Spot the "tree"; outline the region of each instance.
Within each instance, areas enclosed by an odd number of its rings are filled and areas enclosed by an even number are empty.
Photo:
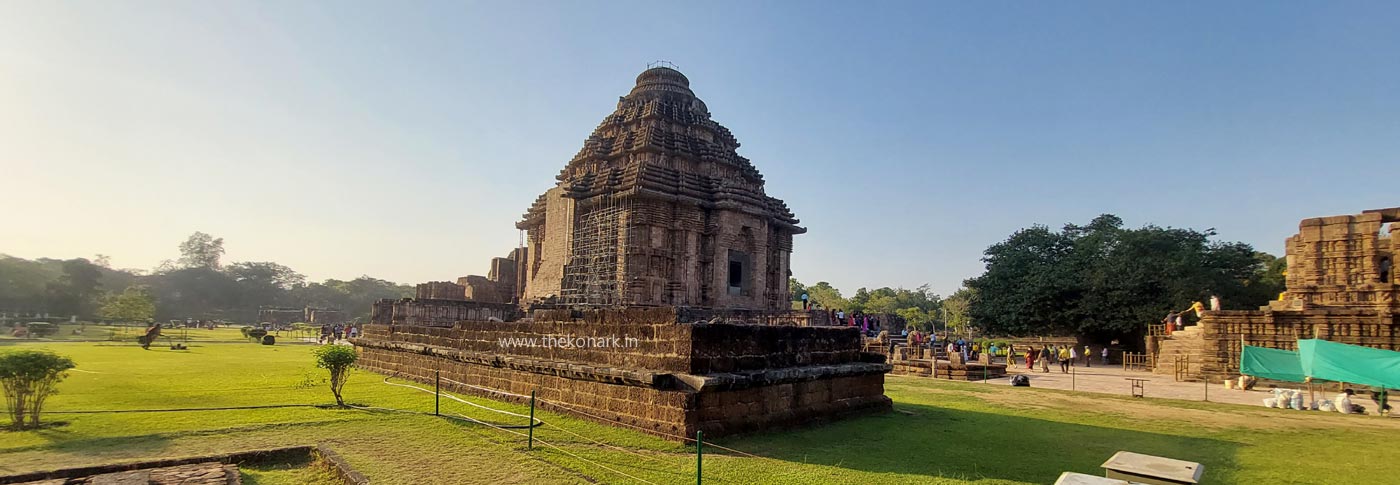
[[[975,290],[965,287],[959,289],[942,302],[942,306],[946,325],[950,328],[960,330],[969,327],[970,321],[969,309],[976,295]]]
[[[37,428],[40,423],[40,413],[47,398],[58,392],[56,385],[68,376],[66,371],[76,366],[71,359],[46,351],[20,350],[0,353],[0,385],[3,389],[11,422],[11,426],[16,429]]]
[[[100,289],[103,268],[84,259],[80,258],[61,262],[62,273],[57,280],[46,285],[49,300],[46,307],[49,312],[66,316],[71,315],[87,317],[91,315]]]
[[[348,378],[351,367],[357,359],[358,355],[353,347],[342,345],[329,344],[316,348],[313,352],[318,367],[326,369],[330,372],[330,386],[338,406],[345,406],[341,392]]]
[[[237,262],[228,266],[225,271],[239,286],[239,308],[257,308],[261,306],[281,305],[290,303],[291,297],[290,290],[303,285],[305,281],[305,277],[286,266],[273,262]]]
[[[101,310],[102,316],[107,319],[116,321],[147,322],[154,318],[156,311],[155,297],[151,294],[149,288],[145,286],[132,286],[126,288],[122,293],[109,295],[105,300]]]
[[[220,260],[225,252],[222,238],[214,238],[210,235],[202,232],[196,232],[179,245],[181,256],[178,262],[180,268],[204,268],[217,270],[221,267]]]
[[[826,309],[846,309],[850,307],[849,301],[842,297],[840,291],[833,287],[827,281],[821,281],[814,285],[807,288],[810,300],[814,303]]]
[[[1234,307],[1246,308],[1263,304],[1267,299],[1244,289],[1248,280],[1261,278],[1262,268],[1254,250],[1247,244],[1212,241],[1214,230],[1200,231],[1152,226],[1126,230],[1117,216],[1103,214],[1084,226],[1068,224],[1059,232],[1040,225],[1021,230],[985,250],[986,273],[965,283],[974,292],[967,316],[980,328],[991,333],[1024,334],[1074,334],[1101,341],[1140,335],[1148,324],[1158,321],[1171,310],[1185,310],[1193,301],[1203,301],[1214,293]]]
[[[792,301],[797,302],[801,302],[801,295],[807,291],[806,286],[800,282],[794,277],[789,277],[789,289]]]

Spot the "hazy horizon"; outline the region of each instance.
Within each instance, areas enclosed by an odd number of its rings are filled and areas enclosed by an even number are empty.
[[[767,193],[785,201],[810,232],[795,238],[793,275],[806,283],[827,280],[848,294],[859,287],[930,285],[943,296],[982,271],[981,250],[1032,224],[1085,223],[1100,213],[1116,213],[1132,228],[1146,224],[1218,230],[1220,240],[1245,242],[1277,256],[1301,219],[1400,205],[1393,180],[1400,164],[1399,5],[1391,3],[1297,4],[1199,2],[1034,4],[727,2],[698,5],[637,2],[481,3],[111,2],[0,3],[0,179],[5,181],[0,253],[30,259],[111,256],[113,267],[146,269],[178,256],[177,245],[196,230],[225,239],[225,261],[276,261],[316,280],[367,275],[407,284],[487,272],[490,258],[505,255],[521,238],[514,225],[651,60],[673,61],[767,180]]]

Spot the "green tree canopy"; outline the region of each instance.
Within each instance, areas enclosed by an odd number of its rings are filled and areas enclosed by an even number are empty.
[[[1021,230],[985,251],[986,273],[965,283],[975,294],[967,311],[972,323],[986,332],[1020,335],[1033,334],[1073,334],[1104,340],[1142,333],[1147,324],[1159,322],[1169,311],[1186,309],[1195,301],[1204,301],[1217,294],[1228,308],[1252,308],[1263,304],[1278,290],[1271,286],[1270,268],[1248,244],[1210,240],[1216,232],[1149,226],[1125,230],[1119,217],[1104,214],[1084,226],[1069,224],[1057,232],[1041,225]]]
[[[146,322],[154,318],[156,311],[155,297],[151,294],[149,288],[145,286],[133,286],[125,289],[122,293],[108,295],[105,299],[100,312],[104,318],[116,321],[129,322]]]
[[[204,268],[216,270],[221,268],[220,261],[225,252],[222,238],[217,238],[202,232],[196,232],[179,245],[181,256],[178,263],[181,268]]]

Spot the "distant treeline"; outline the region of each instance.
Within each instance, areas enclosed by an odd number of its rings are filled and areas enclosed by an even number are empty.
[[[100,255],[91,260],[83,258],[64,260],[45,258],[30,260],[0,254],[0,312],[47,313],[51,316],[65,318],[76,316],[79,320],[129,319],[131,305],[121,299],[143,294],[154,300],[154,314],[150,317],[159,321],[190,318],[248,323],[256,321],[259,306],[314,307],[341,309],[351,318],[366,319],[374,300],[412,296],[412,287],[366,276],[347,281],[333,279],[308,283],[303,276],[286,266],[273,262],[238,262],[222,265],[223,241],[203,233],[196,233],[180,245],[180,259],[168,260],[150,271],[111,268],[107,257]]]

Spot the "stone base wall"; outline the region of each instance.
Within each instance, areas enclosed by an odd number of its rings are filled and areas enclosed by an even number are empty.
[[[462,321],[449,328],[411,325],[365,325],[363,337],[352,340],[361,355],[359,367],[426,383],[433,383],[434,371],[440,371],[445,389],[501,399],[516,399],[535,390],[546,408],[608,423],[621,423],[664,436],[692,436],[701,429],[710,437],[828,420],[859,413],[889,411],[892,402],[883,393],[883,375],[891,369],[882,356],[861,352],[861,337],[856,329],[749,325],[675,323],[678,314],[668,308],[624,310],[576,313],[567,311],[536,312],[532,320],[513,322]],[[502,339],[529,340],[562,335],[622,342],[635,338],[635,345],[567,348],[542,345],[501,345]]]
[[[487,321],[493,318],[502,321],[511,321],[520,318],[520,310],[516,305],[470,301],[459,299],[382,299],[373,304],[370,323],[384,325],[415,325],[448,327],[457,322],[467,320]]]
[[[977,362],[967,363],[951,362],[947,360],[907,359],[893,361],[891,374],[931,377],[954,380],[975,381],[986,379],[1003,378],[1006,374],[1006,364],[988,364]]]
[[[537,398],[548,402],[536,404],[542,408],[609,423],[619,423],[637,427],[655,434],[693,436],[698,424],[698,416],[688,415],[685,410],[694,408],[695,395],[678,390],[663,390],[652,387],[601,382],[597,374],[548,375],[529,371],[464,362],[444,357],[420,354],[399,350],[361,347],[357,367],[424,383],[434,383],[434,370],[440,370],[442,378],[512,394],[516,396],[464,386],[444,380],[441,385],[445,390],[503,400],[521,402],[519,395],[527,396],[535,390]],[[580,410],[594,416],[584,416]],[[566,406],[552,405],[559,402]]]
[[[1400,351],[1400,315],[1384,309],[1336,308],[1313,308],[1294,311],[1223,311],[1207,312],[1200,321],[1204,347],[1201,359],[1201,375],[1214,380],[1238,376],[1242,345],[1296,350],[1296,340],[1315,338],[1349,344]]]

